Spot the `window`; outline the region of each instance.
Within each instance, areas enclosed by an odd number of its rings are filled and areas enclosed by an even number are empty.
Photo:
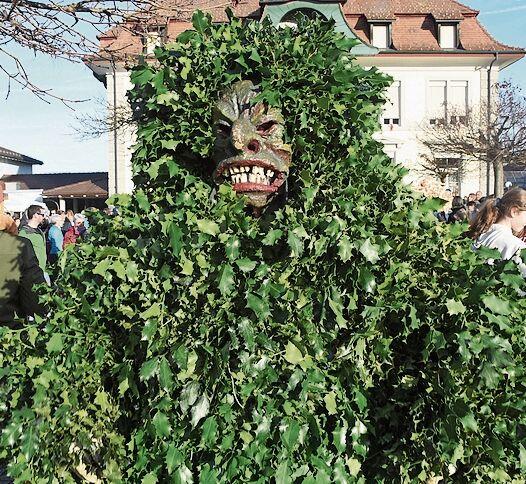
[[[427,109],[430,124],[460,123],[465,124],[467,119],[468,103],[468,81],[444,81],[434,80],[428,82]]]
[[[447,85],[446,81],[430,81],[428,89],[428,113],[430,124],[444,124],[446,119],[446,91]]]
[[[454,49],[458,48],[458,23],[438,23],[438,34],[440,47],[444,49]]]
[[[278,25],[278,27],[284,28],[285,27],[296,28],[298,22],[301,17],[313,20],[315,19],[326,20],[328,19],[320,12],[314,9],[310,8],[301,8],[292,10],[284,15]]]
[[[446,188],[450,189],[453,195],[458,195],[460,194],[462,179],[462,158],[436,158],[437,167],[444,173],[445,177],[444,181]]]
[[[391,27],[390,23],[371,23],[370,27],[371,31],[371,42],[374,47],[386,49],[391,47]]]
[[[143,47],[143,54],[148,55],[153,55],[155,48],[162,45],[165,39],[165,35],[166,29],[163,27],[157,27],[159,28],[154,28],[145,32],[142,39]]]
[[[468,81],[452,81],[448,83],[448,90],[447,109],[450,123],[466,123],[468,104]]]
[[[400,125],[400,107],[401,105],[400,100],[401,94],[400,96],[401,86],[400,81],[394,81],[392,85],[389,88],[387,95],[387,99],[382,116],[382,124],[391,127]]]

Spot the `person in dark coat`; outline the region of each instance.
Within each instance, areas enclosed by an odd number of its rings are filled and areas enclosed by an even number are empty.
[[[32,245],[30,241],[17,235],[18,231],[14,220],[6,215],[0,213],[0,324],[12,326],[16,317],[26,317],[43,313],[38,301],[38,297],[33,290],[33,285],[45,282],[43,271],[40,267]]]
[[[452,203],[452,209],[448,216],[448,223],[462,222],[467,219],[467,211],[464,205],[462,197],[458,196],[454,196]]]

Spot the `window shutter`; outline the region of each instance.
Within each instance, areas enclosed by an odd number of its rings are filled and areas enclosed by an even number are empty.
[[[384,111],[382,117],[384,120],[388,120],[390,122],[387,124],[399,124],[400,116],[400,90],[401,86],[400,81],[394,81],[392,85],[389,88],[387,94],[387,100],[384,107]]]
[[[449,83],[448,102],[448,110],[451,115],[462,116],[466,116],[467,112],[468,96],[468,81],[452,81]]]
[[[428,99],[427,105],[428,115],[432,124],[440,121],[445,121],[446,115],[446,81],[430,81],[428,87]]]

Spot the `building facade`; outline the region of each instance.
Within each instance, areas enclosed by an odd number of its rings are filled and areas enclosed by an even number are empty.
[[[409,183],[427,176],[422,169],[422,157],[428,155],[420,140],[423,127],[427,124],[455,122],[462,122],[463,113],[477,106],[489,105],[501,71],[524,56],[524,50],[502,44],[493,38],[478,21],[478,12],[454,0],[350,0],[339,2],[324,0],[313,1],[295,0],[242,0],[232,5],[233,14],[241,18],[257,20],[268,17],[275,25],[293,25],[298,14],[334,20],[336,29],[361,41],[352,51],[363,67],[375,66],[394,79],[380,123],[382,128],[377,137],[384,143],[386,153],[397,162],[410,169]],[[184,13],[168,0],[154,19],[139,25],[119,26],[100,36],[100,53],[86,61],[96,77],[107,86],[108,105],[117,109],[126,104],[126,91],[132,87],[127,68],[141,57],[151,56],[156,45],[171,39],[191,27],[191,13]],[[131,152],[133,133],[130,129],[115,129],[109,137],[109,193],[128,193],[132,191]],[[433,154],[452,169],[445,182],[453,191],[462,194],[478,191],[485,193],[488,182],[485,166],[469,161],[465,170],[459,170],[455,153]],[[223,3],[219,6],[208,0],[196,0],[191,6],[211,14],[214,21],[226,21]]]

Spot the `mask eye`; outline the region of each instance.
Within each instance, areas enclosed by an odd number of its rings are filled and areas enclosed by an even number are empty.
[[[220,123],[218,123],[216,127],[217,127],[217,133],[222,136],[227,137],[229,137],[231,134],[231,126],[226,124]]]
[[[257,130],[258,134],[265,136],[269,134],[273,127],[279,124],[275,121],[271,120],[258,125]]]

